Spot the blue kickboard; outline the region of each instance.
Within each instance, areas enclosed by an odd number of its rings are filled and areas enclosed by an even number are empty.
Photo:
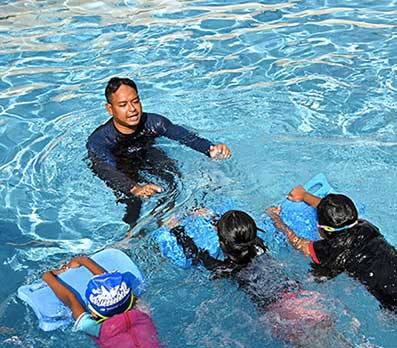
[[[317,227],[317,212],[315,208],[303,202],[294,202],[286,199],[281,202],[282,210],[281,217],[286,224],[300,237],[313,241],[321,239]],[[214,225],[210,223],[209,217],[187,216],[181,221],[188,235],[192,237],[198,247],[208,250],[212,257],[223,259],[223,255],[219,243],[219,239],[214,229]],[[185,258],[182,247],[177,243],[175,236],[169,233],[170,229],[166,227],[162,227],[152,233],[159,246],[162,255],[168,258],[174,264],[183,268],[189,268],[191,265],[191,260]],[[278,233],[268,215],[264,214],[262,221],[258,223],[258,227],[263,228],[266,232],[258,232],[258,236],[264,240],[266,244],[271,245],[271,249],[278,249],[287,245],[284,235]],[[320,173],[303,185],[307,191],[321,198],[325,197],[328,193],[337,193],[329,183],[324,174]],[[233,203],[219,205],[210,209],[220,216],[226,211],[234,208]],[[364,214],[365,207],[360,203],[355,202],[357,208],[360,216]]]
[[[286,224],[300,237],[311,240],[317,240],[321,239],[317,227],[317,212],[315,208],[303,202],[295,202],[285,199],[281,204],[282,208],[281,217]],[[320,173],[315,176],[303,185],[306,191],[311,193],[321,198],[322,198],[331,193],[335,193],[335,191],[328,182],[324,174]]]
[[[295,202],[285,199],[281,204],[282,210],[280,215],[283,221],[300,237],[313,241],[321,239],[317,227],[317,212],[315,208],[303,202]],[[337,193],[329,183],[325,175],[321,173],[319,173],[303,185],[306,191],[319,197],[322,198],[331,193]],[[264,218],[264,229],[271,234],[277,233],[271,220],[265,213]],[[365,207],[360,203],[355,202],[357,208],[360,216],[364,213]]]
[[[210,216],[195,216],[189,215],[181,219],[181,223],[184,227],[186,232],[194,241],[197,246],[202,249],[207,250],[212,257],[220,259],[223,259],[223,254],[220,248],[219,239]],[[170,233],[170,228],[166,227],[161,227],[153,232],[153,237],[158,244],[162,255],[166,257],[174,264],[182,268],[189,268],[191,265],[191,259],[186,259],[182,247],[178,244],[174,235]],[[224,202],[208,207],[215,215],[220,216],[227,211],[235,208],[233,203],[229,201],[230,202]]]
[[[63,304],[47,284],[41,280],[32,284],[21,286],[18,290],[18,297],[31,306],[39,321],[39,327],[45,331],[49,331],[66,326],[72,321],[72,317],[70,309]],[[108,272],[117,271],[131,273],[132,287],[133,293],[138,296],[141,294],[143,283],[143,276],[141,272],[129,256],[117,249],[106,249],[97,253],[90,257]],[[74,290],[75,294],[85,301],[85,291],[87,285],[93,274],[84,267],[78,267],[80,268],[70,269],[62,273],[58,276],[61,280]]]

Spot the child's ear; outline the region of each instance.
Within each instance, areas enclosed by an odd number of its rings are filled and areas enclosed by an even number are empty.
[[[322,228],[318,228],[318,230],[320,237],[324,239],[328,239],[328,236],[327,235]]]

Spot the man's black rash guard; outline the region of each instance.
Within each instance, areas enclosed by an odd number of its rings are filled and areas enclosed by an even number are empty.
[[[151,113],[143,113],[136,132],[126,135],[121,133],[115,128],[112,118],[98,128],[90,135],[86,146],[95,171],[99,177],[109,184],[115,190],[130,196],[130,191],[137,182],[120,170],[119,164],[127,159],[136,157],[139,152],[153,145],[154,138],[162,136],[175,140],[197,151],[205,154],[209,157],[209,148],[214,144],[205,139],[198,136],[192,132],[181,126],[173,124],[170,120],[163,116]]]

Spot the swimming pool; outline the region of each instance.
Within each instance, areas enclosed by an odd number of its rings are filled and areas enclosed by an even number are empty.
[[[365,204],[367,218],[374,222],[393,245],[397,245],[394,223],[396,215],[395,182],[397,171],[396,111],[397,107],[397,54],[396,5],[394,1],[163,1],[157,0],[92,1],[84,0],[4,1],[0,4],[0,237],[0,268],[3,281],[0,290],[0,345],[6,347],[86,347],[90,340],[69,330],[46,333],[39,330],[34,315],[16,296],[16,288],[37,278],[47,268],[54,267],[74,254],[94,251],[122,240],[129,228],[122,221],[124,206],[115,203],[114,194],[88,169],[85,146],[87,136],[106,119],[103,90],[110,76],[126,75],[136,80],[145,110],[163,114],[209,138],[229,144],[233,152],[232,160],[216,162],[163,138],[157,143],[178,163],[182,176],[178,181],[177,206],[166,216],[197,201],[210,202],[228,196],[258,218],[266,207],[282,199],[293,186],[323,171],[333,185]],[[117,244],[130,254],[146,274],[148,285],[144,298],[150,306],[162,340],[170,347],[281,347],[286,345],[271,336],[270,329],[262,324],[253,304],[229,281],[209,281],[205,271],[177,269],[160,257],[149,237]],[[380,311],[376,302],[359,284],[344,276],[318,285],[307,275],[308,261],[291,250],[280,250],[273,254],[305,288],[315,289],[324,295],[339,334],[318,342],[321,346],[396,347],[395,316]],[[156,225],[151,213],[161,195],[145,203],[137,233],[143,228],[150,232]]]

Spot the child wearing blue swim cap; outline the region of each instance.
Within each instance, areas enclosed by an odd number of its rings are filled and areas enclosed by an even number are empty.
[[[156,348],[160,347],[156,329],[149,315],[140,310],[135,308],[136,299],[131,288],[131,275],[127,273],[113,272],[108,273],[100,266],[87,256],[75,257],[67,264],[60,269],[48,271],[41,277],[62,302],[71,309],[75,322],[73,331],[82,331],[95,340],[100,347],[134,348],[138,346],[144,348]],[[86,305],[80,302],[75,293],[60,281],[57,276],[69,268],[86,267],[93,275],[87,286],[85,294],[86,298]]]
[[[324,278],[332,278],[343,272],[345,272],[365,285],[370,293],[376,297],[383,307],[395,311],[397,307],[397,250],[387,242],[377,227],[365,220],[359,219],[357,210],[353,202],[349,197],[339,194],[330,194],[321,199],[308,192],[299,184],[288,194],[288,199],[298,202],[303,201],[317,209],[318,227],[320,235],[323,239],[316,241],[311,241],[297,236],[280,218],[281,208],[272,207],[266,210],[276,228],[286,235],[292,246],[301,251],[312,258],[313,273]]]

